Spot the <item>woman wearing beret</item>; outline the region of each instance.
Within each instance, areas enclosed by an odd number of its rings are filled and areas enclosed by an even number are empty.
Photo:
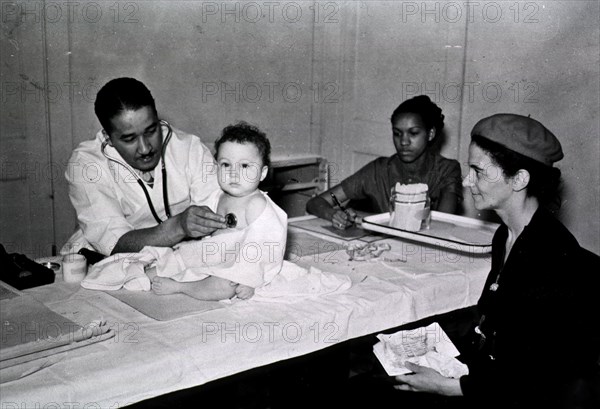
[[[470,189],[477,210],[493,209],[503,221],[493,237],[491,270],[478,304],[479,322],[472,333],[472,340],[467,351],[462,351],[461,359],[469,366],[469,374],[457,379],[444,377],[434,370],[406,363],[413,373],[395,377],[393,387],[397,390],[423,393],[396,392],[379,394],[397,404],[407,400],[425,402],[421,407],[577,408],[600,408],[597,393],[600,386],[598,368],[600,346],[598,288],[599,257],[580,247],[576,239],[543,205],[554,195],[560,179],[560,171],[551,165],[563,157],[561,146],[556,137],[538,121],[520,115],[498,114],[479,121],[472,130],[468,162],[470,171],[462,184]]]

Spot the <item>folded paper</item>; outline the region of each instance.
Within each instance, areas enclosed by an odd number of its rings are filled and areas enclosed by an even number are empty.
[[[468,373],[468,367],[455,358],[460,353],[438,323],[433,323],[428,326],[410,330],[401,331],[388,335],[381,334],[376,337],[381,341],[373,347],[374,353],[390,377],[412,372],[405,365],[405,361],[434,369],[445,377],[458,378]]]

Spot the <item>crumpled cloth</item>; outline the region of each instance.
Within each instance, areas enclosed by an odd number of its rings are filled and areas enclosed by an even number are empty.
[[[81,284],[85,288],[95,290],[112,291],[124,288],[131,291],[149,291],[151,288],[151,282],[144,270],[145,266],[150,264],[156,261],[158,270],[158,262],[162,265],[172,265],[176,260],[172,248],[154,247],[144,247],[139,253],[120,253],[104,259],[91,267]]]
[[[410,330],[400,331],[393,334],[380,334],[376,337],[381,341],[373,346],[374,353],[381,363],[389,376],[403,375],[411,371],[405,367],[405,362],[409,362],[434,369],[445,377],[458,378],[468,373],[468,367],[454,357],[460,354],[450,339],[436,321],[428,326]]]
[[[174,248],[146,246],[139,253],[124,253],[111,256],[92,266],[87,276],[81,283],[82,287],[97,290],[116,290],[123,288],[134,291],[148,291],[152,285],[144,272],[144,267],[153,264],[158,276],[171,278],[176,281],[183,282],[198,281],[210,276],[215,276],[255,288],[271,282],[281,269],[284,255],[287,236],[287,215],[264,193],[268,203],[260,216],[246,228],[221,230],[215,235],[198,240],[183,242]]]
[[[298,300],[310,297],[343,292],[350,288],[352,283],[350,277],[342,274],[326,272],[311,266],[308,270],[290,262],[284,261],[280,273],[268,284],[256,289],[252,300],[256,301],[277,302],[285,302],[292,303]]]

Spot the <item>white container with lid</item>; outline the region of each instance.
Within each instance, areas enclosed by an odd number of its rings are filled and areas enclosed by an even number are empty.
[[[430,220],[430,202],[427,184],[415,184],[403,185],[398,183],[391,189],[390,204],[390,226],[396,228],[409,231],[416,231],[429,228]]]
[[[71,253],[64,256],[62,261],[62,265],[63,281],[70,283],[76,283],[80,282],[84,279],[87,272],[87,262],[86,258],[82,255],[75,253]]]

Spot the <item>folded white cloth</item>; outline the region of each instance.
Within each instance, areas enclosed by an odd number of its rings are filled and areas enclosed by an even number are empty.
[[[293,302],[308,297],[342,292],[351,287],[351,278],[345,275],[334,273],[324,272],[317,268],[311,266],[308,270],[290,262],[284,261],[280,273],[268,284],[256,289],[252,300],[257,301]]]
[[[131,290],[146,291],[150,290],[150,282],[144,271],[144,265],[151,263],[154,259],[153,254],[146,252],[141,252],[137,253],[120,253],[107,258],[90,267],[87,275],[81,283],[82,287],[95,290],[117,290],[124,287]]]

